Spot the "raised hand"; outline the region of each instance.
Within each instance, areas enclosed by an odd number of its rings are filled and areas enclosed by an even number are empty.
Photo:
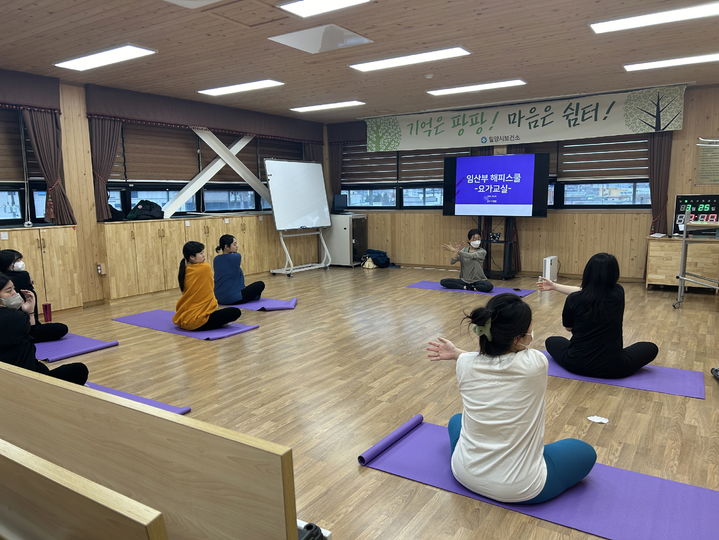
[[[439,336],[436,341],[429,341],[426,349],[428,352],[428,357],[431,361],[448,360],[456,360],[460,354],[466,352],[458,348],[450,341]]]
[[[545,277],[539,276],[538,280],[536,285],[539,290],[544,291],[556,290],[556,283],[551,280]]]

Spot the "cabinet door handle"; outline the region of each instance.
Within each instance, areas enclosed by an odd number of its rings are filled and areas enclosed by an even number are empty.
[[[133,240],[135,239],[135,235],[134,230],[131,230],[130,238]]]
[[[41,242],[40,238],[37,238],[37,245],[38,249],[42,249]]]
[[[43,250],[46,249],[46,245],[45,238],[41,238],[41,245]]]

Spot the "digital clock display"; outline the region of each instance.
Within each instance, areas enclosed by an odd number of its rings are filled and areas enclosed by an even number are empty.
[[[678,234],[682,233],[687,211],[689,213],[689,221],[694,222],[715,223],[719,222],[719,195],[678,195],[676,199],[673,233]]]

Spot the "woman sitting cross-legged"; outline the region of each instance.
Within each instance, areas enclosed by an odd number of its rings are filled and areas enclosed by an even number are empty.
[[[479,337],[479,352],[467,352],[459,349],[450,341],[442,338],[429,342],[428,351],[430,360],[456,360],[456,374],[464,412],[451,417],[448,427],[451,449],[451,466],[454,477],[466,488],[479,494],[502,502],[529,504],[541,503],[557,496],[583,479],[591,470],[596,460],[595,450],[588,443],[575,439],[565,439],[544,445],[544,412],[548,362],[542,353],[528,347],[532,340],[532,315],[530,307],[515,294],[505,293],[493,297],[485,307],[475,308],[468,317],[472,331]]]
[[[454,245],[450,244],[443,245],[443,248],[454,254],[449,263],[454,264],[460,261],[460,274],[459,278],[445,278],[440,281],[440,285],[445,288],[471,290],[483,292],[490,292],[494,286],[487,278],[483,269],[484,262],[487,254],[486,250],[481,247],[481,235],[479,229],[470,229],[467,234],[467,245],[461,244]]]
[[[541,277],[537,287],[543,290],[555,290],[568,295],[563,308],[562,318],[563,326],[572,333],[570,341],[561,335],[546,338],[546,348],[556,362],[569,371],[585,376],[601,378],[623,378],[631,375],[655,359],[659,348],[652,342],[639,342],[624,348],[623,343],[623,319],[625,303],[624,290],[618,283],[619,267],[616,257],[607,253],[597,253],[590,258],[584,269],[581,287],[561,285]]]
[[[236,238],[226,233],[220,237],[216,252],[221,253],[215,257],[213,262],[214,270],[214,294],[220,304],[226,305],[239,304],[259,300],[265,288],[264,282],[257,281],[245,286],[244,274],[241,268],[241,256],[238,252],[238,246]]]
[[[175,324],[184,330],[199,331],[217,329],[239,318],[241,314],[240,309],[232,307],[223,308],[218,310],[218,303],[214,295],[212,271],[205,257],[204,246],[201,242],[189,241],[183,247],[183,258],[179,265],[178,280],[182,295],[176,305],[176,312],[172,319]]]

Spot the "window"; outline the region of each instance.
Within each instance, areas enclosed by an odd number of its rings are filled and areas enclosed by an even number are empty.
[[[15,220],[22,219],[22,206],[20,198],[20,190],[2,190],[0,193],[0,220]]]
[[[179,190],[161,189],[146,190],[136,191],[134,190],[130,192],[130,207],[133,208],[141,200],[147,200],[155,202],[162,207],[166,204],[179,193]],[[185,212],[196,211],[196,199],[193,197],[184,204],[178,211],[181,212]]]
[[[210,190],[204,190],[204,205],[205,211],[250,210],[255,210],[255,192],[250,190],[238,190],[226,189],[218,190],[212,189]]]
[[[351,188],[340,192],[348,196],[348,207],[396,207],[397,203],[396,188]]]
[[[443,203],[443,187],[426,187],[414,188],[406,187],[402,189],[402,203],[404,207],[442,207]]]
[[[564,188],[564,206],[647,206],[651,204],[649,182],[614,182],[612,183],[565,183]]]

